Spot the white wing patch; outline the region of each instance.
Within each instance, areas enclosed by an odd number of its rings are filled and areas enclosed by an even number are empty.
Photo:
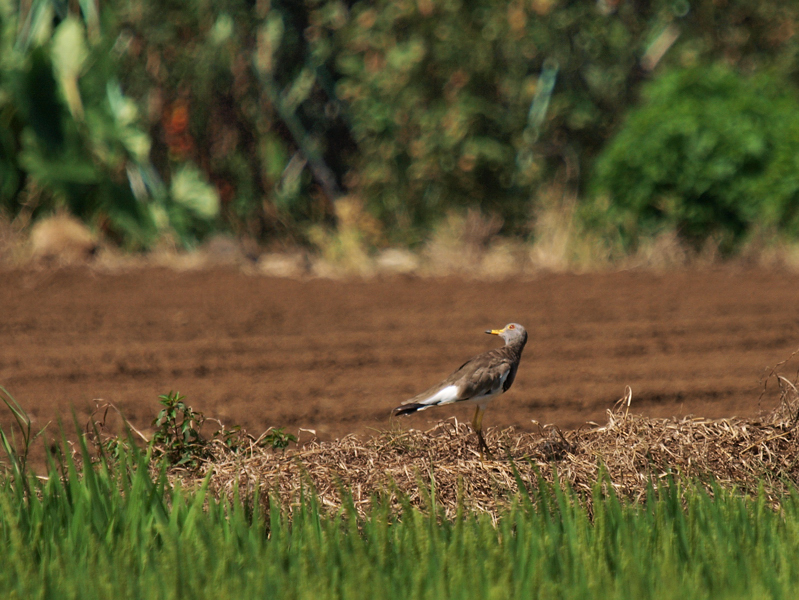
[[[470,398],[459,398],[459,389],[457,385],[450,385],[440,390],[429,397],[417,403],[424,406],[418,410],[424,410],[429,407],[448,404],[456,402],[487,401],[494,396],[502,393],[504,384],[510,372],[509,368],[496,380],[490,388],[479,394]]]
[[[458,397],[458,387],[454,385],[450,385],[440,390],[433,395],[419,402],[419,404],[430,406],[434,406],[442,404],[448,404],[457,401]]]

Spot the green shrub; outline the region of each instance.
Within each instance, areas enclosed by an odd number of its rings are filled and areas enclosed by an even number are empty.
[[[764,74],[747,78],[724,66],[712,66],[671,71],[645,87],[642,105],[632,111],[621,129],[596,161],[591,184],[592,201],[583,212],[590,226],[618,233],[625,248],[635,247],[640,240],[666,230],[676,231],[683,240],[699,248],[710,237],[728,254],[752,231],[773,231],[792,236],[799,234],[799,106],[796,90],[783,80]]]

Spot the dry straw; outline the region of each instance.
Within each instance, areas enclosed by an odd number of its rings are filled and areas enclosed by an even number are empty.
[[[497,459],[481,461],[473,435],[468,426],[452,418],[427,431],[388,430],[365,440],[351,435],[334,442],[312,442],[284,453],[253,447],[249,451],[234,453],[220,444],[214,447],[213,456],[193,475],[173,471],[172,477],[183,479],[183,485],[199,484],[210,471],[210,491],[233,498],[236,487],[242,495],[260,486],[262,497],[278,498],[290,511],[297,507],[303,493],[314,492],[323,506],[335,510],[341,506],[343,492],[351,496],[358,512],[366,512],[375,497],[399,506],[402,498],[417,506],[429,507],[431,494],[449,517],[461,507],[497,515],[517,498],[519,480],[532,492],[541,478],[551,483],[555,478],[567,483],[589,502],[602,468],[607,472],[607,481],[620,496],[643,501],[649,485],[671,476],[711,481],[744,493],[754,493],[760,485],[773,505],[799,480],[799,437],[796,426],[799,415],[799,396],[795,380],[772,373],[766,381],[776,382],[780,399],[778,409],[760,419],[650,418],[630,412],[633,392],[629,391],[608,413],[605,425],[590,423],[576,431],[562,432],[553,427],[542,427],[538,433],[518,433],[511,429],[489,429],[485,436]]]

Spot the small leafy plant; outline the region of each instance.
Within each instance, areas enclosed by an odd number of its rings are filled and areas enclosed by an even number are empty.
[[[199,434],[206,417],[201,412],[193,410],[189,405],[184,402],[185,397],[178,392],[171,391],[167,394],[159,396],[159,401],[163,406],[152,425],[157,429],[150,442],[155,455],[162,457],[171,465],[195,469],[199,466],[200,460],[209,456],[208,442]]]
[[[279,449],[285,451],[289,444],[297,442],[297,437],[292,434],[285,432],[283,427],[277,428],[272,427],[259,438],[258,445],[262,447],[270,447],[274,450]]]

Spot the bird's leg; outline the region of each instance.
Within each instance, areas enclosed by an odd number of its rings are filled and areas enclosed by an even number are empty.
[[[493,461],[493,457],[488,446],[485,441],[482,434],[482,419],[485,411],[482,407],[478,405],[475,412],[472,422],[472,426],[477,435],[481,454],[481,460],[484,459],[484,452]]]

